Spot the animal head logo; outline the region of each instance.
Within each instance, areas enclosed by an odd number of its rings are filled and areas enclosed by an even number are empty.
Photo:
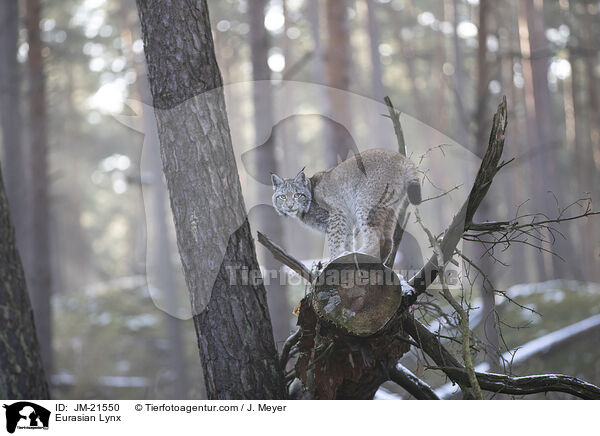
[[[6,428],[9,433],[14,433],[17,428],[30,429],[48,429],[51,412],[43,407],[31,402],[22,401],[8,405],[4,405],[6,418]]]
[[[159,267],[153,261],[153,253],[158,249],[151,233],[147,236],[146,265],[147,279],[152,298],[158,307],[172,315],[184,319],[202,312],[208,303],[230,236],[250,217],[251,226],[253,211],[262,207],[272,208],[271,198],[273,193],[270,171],[258,171],[255,163],[275,154],[282,168],[277,173],[291,177],[305,166],[307,175],[327,169],[325,159],[305,149],[306,144],[312,144],[312,151],[320,144],[324,153],[326,149],[324,137],[314,132],[325,125],[327,130],[336,129],[346,135],[348,144],[336,157],[338,163],[353,154],[374,148],[385,148],[394,150],[398,148],[387,106],[383,103],[363,96],[317,84],[292,81],[281,81],[277,84],[266,81],[227,84],[221,89],[213,90],[197,96],[171,109],[159,109],[135,100],[125,101],[134,115],[115,115],[118,121],[144,135],[140,163],[140,167],[147,228],[156,220],[150,204],[158,198],[168,198],[167,187],[163,179],[156,117],[187,117],[198,112],[205,104],[225,103],[233,147],[233,156],[238,172],[245,207],[213,212],[220,214],[221,236],[210,240],[202,238],[202,221],[193,216],[189,218],[199,253],[211,253],[212,261],[195,287],[201,290],[190,311],[187,295],[182,295],[177,299],[182,303],[177,307],[169,306],[159,283]],[[423,222],[435,234],[439,234],[447,223],[439,222],[438,217],[455,215],[468,195],[468,189],[480,163],[480,159],[450,138],[416,119],[402,112],[401,121],[409,157],[415,162],[423,176],[423,202],[419,207]],[[255,127],[251,101],[253,93],[264,91],[268,86],[273,97],[274,117],[252,136]],[[423,258],[431,256],[430,242],[417,223],[410,219],[405,230],[406,239]],[[353,118],[349,119],[328,107],[323,98],[327,94],[352,109]],[[312,248],[308,256],[299,256],[309,266],[316,260],[326,258],[323,254],[326,245],[323,238],[321,244]],[[181,144],[192,148],[198,144]],[[426,199],[440,196],[433,201]],[[187,294],[183,286],[180,292]]]

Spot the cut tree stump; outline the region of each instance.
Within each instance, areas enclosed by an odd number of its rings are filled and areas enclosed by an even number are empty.
[[[406,282],[389,268],[383,265],[378,258],[359,253],[349,253],[330,262],[313,283],[314,289],[313,307],[319,316],[348,334],[363,337],[370,336],[382,330],[397,311],[400,306],[403,293],[408,292],[412,289]]]

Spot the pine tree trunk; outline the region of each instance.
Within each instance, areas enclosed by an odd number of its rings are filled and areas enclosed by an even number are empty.
[[[351,57],[350,38],[348,26],[347,8],[348,6],[345,0],[327,0],[326,5],[326,19],[328,36],[326,47],[326,85],[339,90],[349,90],[351,71]],[[335,123],[327,122],[327,133],[328,152],[326,160],[328,167],[332,167],[342,160],[346,159],[349,151],[353,149],[352,138],[344,129]],[[351,118],[350,108],[344,95],[333,89],[328,92],[329,112],[335,115],[343,126],[349,126]]]
[[[30,147],[31,159],[30,171],[31,183],[31,193],[30,204],[32,243],[28,257],[31,262],[27,274],[40,342],[43,361],[47,373],[51,375],[52,363],[52,323],[51,308],[52,280],[50,256],[50,218],[48,188],[47,163],[48,146],[47,141],[47,122],[44,69],[40,31],[41,9],[40,0],[26,0],[26,22],[29,47],[28,54],[29,98]]]
[[[480,0],[479,9],[479,23],[477,61],[478,74],[477,78],[476,111],[476,135],[475,142],[478,155],[483,157],[487,148],[487,137],[489,130],[486,115],[486,109],[489,97],[488,87],[489,79],[487,56],[487,44],[489,13],[489,0]],[[482,327],[486,350],[486,359],[493,371],[497,372],[500,368],[499,335],[496,313],[494,290],[486,282],[482,280],[483,323]],[[493,284],[495,282],[492,258],[486,252],[486,247],[482,246],[478,250],[478,256],[482,261],[480,266]],[[495,213],[489,201],[484,200],[478,210],[482,220],[489,220]]]
[[[21,252],[27,234],[25,230],[26,212],[26,185],[24,156],[21,133],[20,93],[20,73],[17,58],[18,27],[19,21],[19,9],[17,0],[5,0],[0,3],[0,21],[3,27],[0,39],[0,120],[2,124],[2,140],[4,155],[3,168],[6,180],[6,189],[11,211],[12,222],[16,223],[16,239]]]
[[[151,90],[156,111],[163,166],[167,180],[177,235],[178,245],[191,300],[208,397],[212,399],[279,399],[285,397],[285,387],[274,344],[264,286],[229,275],[243,266],[253,271],[258,269],[254,245],[245,213],[226,114],[221,75],[216,61],[206,0],[190,3],[183,0],[168,2],[137,0],[141,24]],[[218,272],[215,279],[207,281],[207,274],[216,264]],[[220,242],[227,241],[222,258]],[[232,224],[238,228],[231,234],[228,230]]]
[[[16,246],[14,232],[9,215],[8,204],[0,170],[0,242],[0,300],[0,323],[1,327],[0,332],[0,398],[8,400],[17,399],[49,399],[48,388],[40,355],[40,346],[38,342],[30,301],[26,289],[24,273]]]
[[[250,41],[252,69],[255,140],[255,146],[258,147],[267,141],[268,146],[261,149],[254,164],[259,174],[279,173],[275,147],[276,143],[272,129],[274,124],[273,117],[273,98],[271,85],[261,81],[268,81],[270,77],[270,70],[268,66],[268,57],[271,44],[269,34],[264,25],[265,9],[268,3],[266,0],[257,0],[248,10],[248,15],[250,27]],[[272,321],[274,337],[276,344],[282,344],[289,335],[290,331],[290,313],[285,286],[280,284],[279,275],[266,286],[267,292],[267,299]],[[272,238],[281,243],[283,239],[283,231],[281,223],[271,207],[257,207],[258,222],[262,230],[267,231]],[[263,248],[258,250],[259,257],[264,268],[268,270],[279,270],[279,265],[267,250]]]

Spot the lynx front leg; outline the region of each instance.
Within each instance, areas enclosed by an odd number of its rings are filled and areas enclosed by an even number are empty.
[[[331,259],[334,259],[341,256],[348,249],[347,245],[348,237],[352,230],[349,225],[348,221],[342,211],[330,211],[327,229],[327,238]]]

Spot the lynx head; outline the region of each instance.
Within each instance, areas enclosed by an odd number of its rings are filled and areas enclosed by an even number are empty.
[[[312,198],[311,191],[311,183],[302,170],[295,178],[283,179],[275,174],[271,174],[273,188],[274,192],[272,198],[272,202],[275,209],[279,215],[286,215],[294,217],[305,213],[309,210]]]

